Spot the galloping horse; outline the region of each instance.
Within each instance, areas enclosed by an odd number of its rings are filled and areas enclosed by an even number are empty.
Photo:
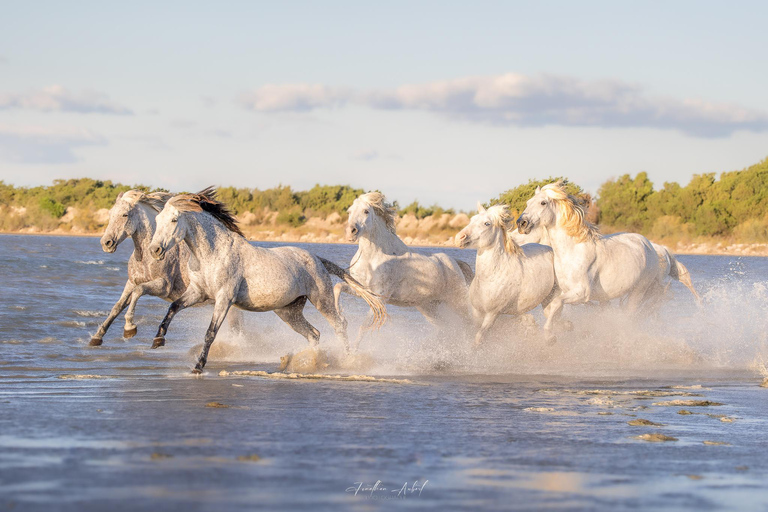
[[[172,248],[184,242],[191,251],[188,267],[190,283],[183,295],[172,303],[158,330],[155,340],[163,340],[172,319],[179,310],[209,299],[214,301],[213,316],[205,337],[205,344],[193,371],[200,374],[207,361],[208,352],[227,313],[232,305],[245,310],[258,312],[273,311],[294,330],[306,338],[312,347],[318,345],[320,332],[303,317],[303,309],[308,299],[328,321],[347,348],[346,321],[335,306],[331,274],[340,278],[370,305],[377,325],[382,323],[386,315],[384,304],[341,268],[329,261],[296,247],[261,248],[251,245],[240,230],[233,215],[224,204],[216,200],[212,186],[196,194],[184,194],[171,198],[157,217],[157,227],[148,251],[155,259],[162,260]]]
[[[380,192],[372,192],[359,196],[349,209],[349,216],[346,228],[347,239],[358,244],[358,250],[352,259],[349,270],[353,277],[385,300],[387,304],[417,308],[432,324],[437,322],[439,305],[444,303],[463,318],[469,319],[468,286],[474,276],[470,266],[443,253],[428,256],[413,251],[397,236],[395,226],[396,210],[385,202],[385,198]],[[346,283],[338,283],[334,289],[337,305],[340,309],[340,295],[342,291],[355,294]],[[356,342],[359,343],[363,333],[362,327]]]
[[[134,251],[128,262],[128,278],[122,294],[90,342],[91,347],[102,345],[103,337],[116,317],[127,307],[123,337],[130,338],[136,335],[137,327],[133,321],[137,302],[142,295],[151,295],[170,301],[177,300],[188,286],[187,263],[190,254],[188,248],[180,246],[172,250],[163,261],[156,261],[148,257],[148,250],[155,227],[155,219],[171,195],[163,192],[145,193],[138,190],[130,190],[119,195],[109,214],[109,222],[101,241],[102,249],[108,253],[114,253],[121,242],[130,237],[134,244]],[[233,318],[237,324],[240,319],[239,315]]]
[[[669,249],[663,245],[651,242],[651,244],[656,252],[659,259],[659,268],[661,280],[663,282],[670,278],[679,282],[689,289],[697,305],[701,306],[702,302],[701,298],[694,286],[689,271],[685,265],[679,261]],[[527,234],[520,233],[516,228],[509,232],[510,237],[519,245],[534,243],[550,246],[549,237],[541,225],[534,226]]]
[[[519,316],[541,304],[547,316],[551,314],[549,304],[556,290],[553,266],[553,252],[550,247],[532,243],[520,247],[509,235],[509,228],[513,221],[506,205],[497,205],[486,209],[478,203],[478,214],[471,219],[470,223],[455,236],[456,245],[463,248],[469,247],[477,249],[476,270],[469,294],[475,320],[480,326],[476,334],[475,344],[480,345],[500,314]]]
[[[655,301],[663,288],[661,282],[659,258],[652,244],[644,236],[633,233],[621,233],[604,236],[600,234],[595,227],[585,221],[583,206],[573,197],[568,195],[560,181],[537,189],[535,194],[527,203],[527,207],[517,222],[518,230],[525,235],[540,225],[554,250],[554,266],[556,277],[561,293],[554,297],[551,304],[552,312],[544,328],[551,334],[554,320],[561,310],[563,304],[578,304],[593,301],[603,302],[618,298],[624,299],[629,310],[636,310],[646,301]]]

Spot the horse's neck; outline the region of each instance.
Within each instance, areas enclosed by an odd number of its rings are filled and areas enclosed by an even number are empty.
[[[155,220],[157,212],[139,203],[137,206],[136,214],[134,220],[136,225],[132,237],[134,244],[134,258],[138,261],[142,261],[144,253],[148,248],[151,242],[155,229]]]
[[[497,272],[500,265],[508,261],[511,256],[505,249],[505,242],[502,234],[498,233],[495,243],[477,250],[476,263],[476,275],[480,277]]]
[[[556,257],[561,258],[574,251],[579,243],[561,227],[555,226],[556,227],[543,228],[543,236],[549,240],[549,244],[555,254]]]
[[[378,221],[374,223],[370,232],[362,236],[359,241],[359,252],[361,257],[370,257],[378,254],[382,254],[390,256],[399,256],[410,252],[408,247],[398,236],[387,229],[383,222]]]
[[[223,251],[231,250],[235,235],[219,222],[212,218],[210,215],[202,213],[190,213],[188,221],[189,225],[185,237],[185,241],[193,257],[201,263],[216,260],[218,252]]]

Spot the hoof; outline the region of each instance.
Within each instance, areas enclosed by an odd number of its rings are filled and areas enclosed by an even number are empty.
[[[552,346],[556,344],[557,342],[557,336],[553,335],[551,335],[547,337],[546,340],[547,345]]]
[[[137,333],[137,327],[133,327],[132,329],[125,329],[123,335],[124,338],[127,339],[134,337]]]
[[[165,345],[165,338],[163,337],[158,337],[154,338],[153,343],[151,348],[154,349],[161,347]]]
[[[89,344],[91,346],[101,346],[103,341],[101,338],[93,337],[92,337]]]
[[[202,374],[203,372],[204,371],[200,368],[196,367],[190,372],[193,374]]]

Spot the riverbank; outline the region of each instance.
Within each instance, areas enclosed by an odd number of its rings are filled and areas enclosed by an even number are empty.
[[[281,226],[243,226],[243,231],[249,240],[255,241],[297,243],[336,244],[347,244],[342,226],[323,226],[318,229],[317,223],[311,220],[306,224],[297,228]],[[686,242],[678,242],[662,239],[652,239],[652,241],[667,246],[676,254],[768,257],[768,243],[742,243],[726,240],[709,240]],[[410,229],[411,235],[403,235],[398,224],[398,233],[407,245],[417,247],[454,247],[454,235],[464,226],[454,228],[450,231],[443,229],[438,233],[421,232]],[[0,231],[2,235],[85,237],[97,238],[102,236],[103,231],[85,231],[74,229],[57,229],[46,231],[32,228],[13,231]],[[323,224],[328,224],[320,219]]]

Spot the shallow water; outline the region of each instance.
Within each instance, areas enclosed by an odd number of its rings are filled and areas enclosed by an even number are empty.
[[[120,509],[239,510],[243,508],[286,509],[383,509],[389,507],[452,509],[697,509],[752,510],[768,507],[765,422],[768,418],[768,389],[759,387],[768,357],[768,259],[682,255],[705,302],[698,311],[687,290],[676,282],[670,287],[673,297],[657,315],[633,321],[614,308],[574,307],[565,311],[574,328],[549,346],[534,328],[511,321],[500,322],[487,344],[475,352],[456,326],[437,330],[411,311],[390,307],[391,322],[364,340],[356,363],[324,371],[394,378],[406,383],[265,378],[231,374],[239,370],[277,370],[280,356],[305,349],[307,343],[270,313],[246,315],[246,335],[222,329],[202,378],[188,374],[211,315],[211,307],[190,308],[176,316],[163,349],[150,350],[151,339],[168,303],[145,296],[137,309],[138,337],[122,340],[122,317],[115,322],[99,348],[87,347],[89,338],[121,292],[131,249],[127,243],[113,255],[102,254],[96,238],[0,236],[0,509]],[[338,355],[340,348],[324,320],[308,305],[307,318],[321,330],[323,351]],[[341,264],[349,261],[355,248],[344,245],[308,245],[309,249]],[[352,336],[364,319],[365,306],[349,298],[344,302]],[[671,400],[698,400],[723,404],[704,406],[655,406]],[[653,443],[635,437],[658,432],[678,440]],[[446,250],[472,264],[472,251]],[[664,426],[629,426],[634,419],[649,420]],[[256,454],[260,460],[238,460]]]

